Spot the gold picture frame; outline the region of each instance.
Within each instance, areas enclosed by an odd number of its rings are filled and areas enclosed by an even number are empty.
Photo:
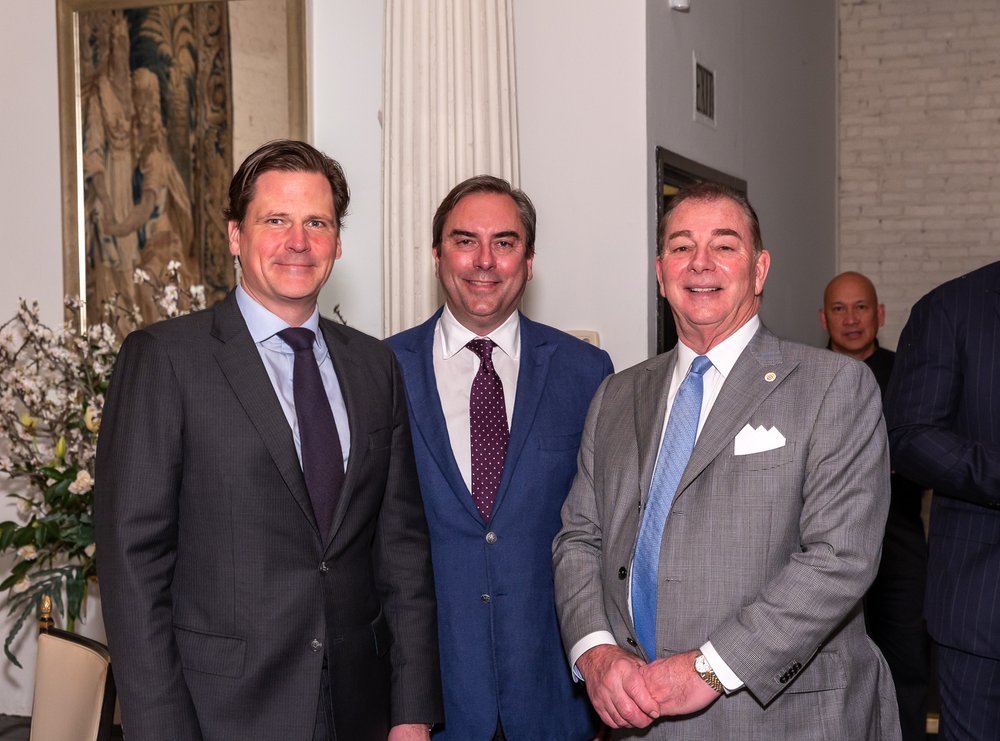
[[[305,0],[56,0],[61,152],[64,292],[81,298],[85,308],[78,313],[81,330],[94,320],[101,300],[113,292],[133,301],[145,316],[152,311],[132,281],[136,267],[158,272],[177,254],[190,259],[192,269],[183,277],[205,285],[210,303],[221,296],[234,281],[221,212],[232,168],[264,140],[285,137],[308,139],[307,56]],[[192,178],[213,169],[211,186],[200,193]],[[186,79],[174,81],[175,69],[182,68],[181,56],[191,70]],[[139,22],[159,24],[152,44]],[[172,231],[154,225],[170,222],[167,213],[179,213]],[[171,158],[166,141],[183,150],[183,158]],[[286,34],[273,33],[284,16]],[[182,123],[167,128],[171,115]],[[159,131],[144,138],[142,131]]]

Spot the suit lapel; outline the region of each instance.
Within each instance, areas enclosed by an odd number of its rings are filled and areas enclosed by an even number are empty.
[[[784,380],[797,365],[797,361],[785,361],[781,354],[779,340],[762,325],[736,363],[726,381],[703,427],[689,461],[679,483],[677,496],[681,496],[685,490],[726,447],[730,446],[753,412]]]
[[[237,304],[234,292],[214,307],[213,336],[223,343],[215,353],[218,364],[234,393],[261,437],[287,487],[310,523],[316,528],[315,518],[288,424],[269,377]]]
[[[635,420],[638,445],[640,498],[642,502],[646,502],[660,443],[661,435],[665,418],[671,377],[677,360],[677,350],[675,349],[647,361],[645,371],[637,377],[635,392]]]
[[[534,323],[521,314],[520,319],[520,360],[512,421],[501,481],[493,509],[493,517],[500,507],[510,484],[513,474],[538,410],[555,346],[544,339]]]
[[[422,436],[430,455],[438,466],[457,500],[478,523],[483,521],[475,506],[471,493],[465,483],[453,453],[438,391],[433,363],[433,344],[434,330],[442,311],[440,308],[433,316],[412,334],[410,343],[399,350],[397,354],[406,382],[408,401],[412,411],[410,418],[413,434]]]
[[[334,323],[321,317],[320,326],[332,360],[347,411],[350,440],[350,449],[344,483],[338,499],[329,533],[324,533],[324,546],[328,547],[344,521],[350,502],[358,487],[357,483],[368,442],[365,432],[367,428],[364,408],[368,397],[363,393],[367,386],[366,371],[358,363],[350,349],[347,335],[338,330]]]

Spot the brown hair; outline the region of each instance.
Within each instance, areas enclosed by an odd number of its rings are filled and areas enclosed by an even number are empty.
[[[473,193],[491,193],[509,196],[517,206],[524,231],[525,255],[529,258],[533,256],[536,230],[536,211],[530,199],[523,191],[513,188],[506,180],[488,175],[479,175],[462,181],[451,190],[440,204],[434,215],[432,225],[432,246],[435,251],[439,251],[443,238],[444,225],[448,216],[462,198]]]
[[[759,219],[745,194],[725,184],[712,181],[704,181],[682,187],[673,197],[660,219],[657,229],[657,255],[662,256],[665,246],[665,231],[669,216],[684,202],[689,200],[710,202],[722,199],[728,199],[734,202],[745,212],[750,228],[750,236],[755,257],[762,252],[763,246]]]
[[[350,194],[345,175],[339,163],[305,142],[285,139],[270,141],[260,147],[246,158],[233,177],[229,189],[229,205],[223,211],[225,219],[242,224],[248,207],[254,196],[256,180],[265,172],[272,171],[319,173],[326,177],[331,187],[338,229],[342,228],[344,217],[347,213],[350,198]]]

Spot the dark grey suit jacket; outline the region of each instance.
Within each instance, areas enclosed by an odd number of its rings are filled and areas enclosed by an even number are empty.
[[[120,693],[125,733],[134,739],[312,739],[324,655],[329,663],[338,738],[383,740],[390,724],[441,721],[435,606],[426,526],[415,472],[403,388],[392,352],[377,340],[326,320],[320,322],[348,408],[351,447],[345,482],[330,534],[318,532],[289,428],[273,388],[232,293],[212,309],[133,332],[122,345],[105,406],[98,447],[95,510],[103,610]]]
[[[895,462],[899,471],[934,488],[929,537],[930,557],[925,613],[932,637],[941,644],[980,656],[1000,658],[1000,490],[1000,260],[939,286],[915,304],[900,338],[895,367],[885,404]]]
[[[850,741],[899,738],[895,696],[886,662],[866,635],[859,602],[875,575],[889,502],[889,461],[878,387],[870,371],[862,364],[840,355],[780,340],[762,327],[736,362],[709,414],[680,482],[662,540],[656,659],[693,649],[709,641],[746,686],[698,714],[655,722],[647,739],[797,739]],[[642,511],[652,479],[676,349],[609,378],[594,397],[584,431],[576,480],[563,508],[563,526],[554,543],[556,595],[566,650],[589,633],[608,630],[622,647],[639,655],[628,600],[629,572]],[[782,447],[737,456],[733,441],[745,426],[776,428],[787,440]]]

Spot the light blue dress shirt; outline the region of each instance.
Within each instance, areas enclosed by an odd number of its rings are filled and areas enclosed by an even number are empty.
[[[291,326],[257,302],[239,285],[236,289],[236,301],[259,353],[293,435],[294,443],[301,467],[301,444],[294,402],[293,385],[294,351],[276,333]],[[318,306],[301,326],[315,332],[314,351],[323,383],[336,423],[343,452],[345,471],[350,453],[350,435],[346,406],[335,369],[319,325]]]

